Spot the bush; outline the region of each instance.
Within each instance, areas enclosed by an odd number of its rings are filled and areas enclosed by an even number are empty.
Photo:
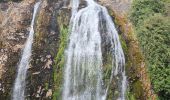
[[[170,20],[169,22],[168,18],[164,17],[159,14],[157,16],[157,14],[153,16],[144,21],[144,24],[138,28],[140,29],[138,30],[137,31],[138,35],[137,35],[146,58],[148,61],[149,69],[151,76],[152,84],[153,82],[155,92],[159,93],[160,96],[166,98],[170,97],[170,57],[170,35],[169,36],[170,30]]]
[[[134,25],[136,30],[137,36],[138,39],[144,54],[147,62],[148,62],[148,67],[151,77],[151,79],[153,86],[155,92],[158,93],[159,99],[164,100],[170,100],[170,22],[169,17],[167,13],[168,9],[167,10],[165,5],[169,4],[164,0],[135,0],[132,7],[132,12],[130,18]]]
[[[141,23],[143,22],[143,20],[147,19],[149,15],[150,16],[151,16],[155,13],[163,13],[165,12],[164,3],[162,1],[158,0],[135,0],[132,6],[132,12],[130,18],[134,25],[136,26]]]

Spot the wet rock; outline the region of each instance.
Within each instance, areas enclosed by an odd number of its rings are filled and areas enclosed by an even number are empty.
[[[32,17],[32,13],[33,7],[34,6],[27,2],[30,0],[25,0],[22,2],[18,2],[16,3],[12,2],[4,3],[0,3],[0,50],[1,48],[0,56],[1,60],[0,58],[0,80],[2,85],[1,85],[4,90],[3,92],[0,92],[0,99],[5,100],[6,100],[10,99],[11,95],[12,88],[15,78],[15,76],[17,68],[17,64],[19,61],[21,54],[21,50],[26,40],[27,27],[31,26],[30,25],[30,21]]]
[[[3,15],[0,9],[0,25],[2,23],[3,19]]]
[[[47,55],[46,58],[51,58],[51,55]]]
[[[35,3],[36,0],[25,0],[25,2],[31,4]]]
[[[115,11],[119,13],[119,15],[124,14],[125,14],[129,11],[132,1],[133,0],[98,0],[99,2],[100,3],[105,6],[108,7],[112,7],[114,10]]]
[[[52,89],[49,89],[46,94],[46,98],[48,98],[52,97]]]
[[[33,72],[35,73],[31,73],[34,75],[40,74],[40,72]]]
[[[28,75],[30,76],[27,81],[31,84],[26,88],[27,93],[28,97],[29,95],[31,96],[26,98],[31,99],[38,99],[40,98],[44,100],[49,100],[50,97],[48,96],[52,95],[49,89],[48,91],[48,87],[52,89],[53,83],[53,70],[52,66],[54,66],[54,57],[57,51],[58,39],[58,33],[59,35],[58,27],[55,25],[57,21],[55,20],[57,11],[56,6],[58,7],[59,1],[53,1],[53,2],[49,0],[43,0],[38,13],[37,16],[35,23],[35,36],[33,45],[33,49],[31,62],[31,66],[32,66],[29,70]],[[39,89],[40,87],[41,85],[41,89]],[[38,75],[37,73],[38,71]],[[47,94],[47,98],[46,96]]]
[[[46,68],[50,69],[53,62],[52,60],[48,60],[45,65],[44,68],[45,70]]]
[[[1,3],[0,6],[0,10],[4,11],[8,9],[9,5],[6,3]]]
[[[13,47],[13,52],[18,52],[20,48],[21,49],[25,46],[21,45],[18,44]]]
[[[2,74],[6,71],[5,70],[3,67],[7,61],[8,57],[7,55],[3,54],[0,56],[0,79],[2,78]]]
[[[66,3],[67,7],[64,8],[63,5],[64,5],[63,0],[43,0],[40,10],[36,18],[35,27],[35,39],[33,45],[32,57],[31,62],[29,69],[27,81],[29,83],[26,88],[27,98],[32,100],[39,99],[43,99],[51,98],[53,94],[52,89],[55,88],[53,81],[53,73],[57,69],[53,69],[54,63],[55,56],[57,52],[59,44],[59,30],[61,26],[68,26],[70,17],[71,8],[69,4],[70,0]],[[25,0],[20,3],[8,3],[0,4],[0,44],[0,84],[0,99],[3,98],[2,100],[10,99],[12,85],[14,81],[17,67],[17,63],[18,63],[21,56],[21,50],[23,47],[27,37],[32,16],[33,6],[36,0]],[[129,2],[122,3],[127,0],[99,0],[102,4],[113,9],[119,11],[121,15],[129,9]],[[126,38],[129,42],[129,47],[133,48],[128,51],[132,61],[137,61],[133,57],[137,58],[133,52],[136,47],[132,46],[136,40],[133,39],[126,34],[129,30],[130,24],[124,23],[125,27],[124,28],[125,32],[124,33]],[[135,68],[128,72],[136,74],[133,76],[129,77],[130,82],[133,83],[137,82],[136,85],[138,86],[140,82],[136,81],[142,76],[146,73],[144,71],[138,75]],[[102,52],[108,52],[110,44],[106,42],[102,42],[103,48]],[[133,62],[128,65],[133,67],[141,66]],[[82,0],[81,7],[85,7],[86,5],[85,0]],[[116,83],[113,82],[112,89],[114,89]],[[143,68],[146,66],[142,62],[141,67]],[[107,53],[106,57],[108,57],[112,54]],[[46,89],[46,82],[49,85]],[[109,59],[105,61],[109,63]],[[120,2],[114,2],[116,1],[122,1]],[[120,20],[124,22],[124,19]],[[141,79],[144,80],[145,78]],[[103,36],[104,38],[104,33]]]
[[[41,94],[42,88],[40,85],[37,91],[36,98],[39,98]]]

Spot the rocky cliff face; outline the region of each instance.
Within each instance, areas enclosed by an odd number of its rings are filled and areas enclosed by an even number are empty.
[[[54,100],[60,98],[61,93],[62,75],[63,67],[60,66],[63,64],[63,57],[64,49],[66,45],[67,37],[68,27],[71,12],[70,9],[70,5],[69,1],[64,4],[64,0],[42,0],[41,6],[37,15],[35,25],[35,33],[31,60],[27,75],[26,96],[28,100],[40,99],[41,100],[49,100],[53,98]],[[0,3],[0,99],[5,100],[10,99],[13,85],[17,71],[17,66],[20,59],[23,47],[25,42],[28,35],[30,23],[32,18],[33,6],[36,0],[23,0],[25,1],[15,3],[15,2]],[[131,0],[129,1],[120,0],[120,2],[108,0],[99,0],[98,2],[110,9],[110,13],[117,24],[118,28],[120,31],[122,39],[122,45],[124,45],[124,51],[126,51],[127,61],[128,59],[127,68],[130,85],[130,90],[135,96],[135,98],[139,99],[143,96],[150,96],[150,81],[148,80],[146,85],[144,82],[144,79],[148,79],[147,73],[146,73],[145,65],[139,49],[138,45],[133,35],[129,30],[131,30],[130,24],[125,21],[128,10],[130,6]],[[82,5],[84,5],[84,0],[82,0]],[[135,89],[135,86],[139,87],[139,89]],[[140,69],[145,70],[141,73]],[[147,91],[149,91],[145,95],[143,94]],[[66,7],[62,6],[66,3]],[[134,92],[139,91],[139,94]],[[140,100],[146,99],[145,97]],[[138,60],[138,55],[140,56],[139,58]],[[130,70],[133,69],[133,72]]]
[[[7,99],[11,98],[8,96],[11,94],[11,90],[13,82],[14,81],[16,72],[17,66],[18,61],[20,60],[21,50],[27,37],[28,32],[32,14],[32,3],[34,2],[27,2],[15,3],[11,2],[9,3],[4,3],[0,4],[0,16],[1,20],[0,29],[1,29],[0,34],[0,49],[1,47],[0,56],[0,99]]]
[[[52,74],[56,71],[53,67],[55,63],[54,62],[55,56],[56,56],[59,44],[59,36],[60,32],[59,28],[62,24],[68,26],[70,15],[70,10],[66,9],[62,9],[64,2],[59,0],[43,0],[37,16],[34,28],[35,28],[35,34],[33,46],[32,57],[28,71],[27,77],[26,98],[29,99],[51,99],[54,85],[53,84],[54,80],[53,79],[54,75]],[[25,42],[28,35],[30,24],[32,17],[33,8],[35,1],[33,0],[26,0],[18,3],[12,2],[4,3],[0,4],[1,9],[0,12],[0,30],[1,28],[0,37],[0,50],[1,48],[0,55],[0,99],[10,99],[12,93],[12,89],[14,81],[16,76],[18,63],[22,54],[22,50]],[[64,15],[65,10],[67,15]]]

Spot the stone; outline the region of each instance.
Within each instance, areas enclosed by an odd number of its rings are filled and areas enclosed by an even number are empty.
[[[0,25],[2,23],[4,15],[3,17],[3,15],[1,9],[0,12]]]
[[[40,60],[42,62],[44,62],[44,58],[42,56]]]
[[[40,74],[40,72],[34,72],[36,73],[31,73],[34,75]]]
[[[50,58],[51,58],[51,55],[48,55],[45,57]]]
[[[36,2],[35,1],[35,0],[26,0],[29,1],[27,2],[31,4]]]
[[[42,87],[40,86],[39,85],[36,96],[38,99],[40,96],[41,91]]]
[[[13,52],[18,52],[18,50],[23,48],[24,46],[25,45],[20,45],[18,44],[13,47]]]
[[[46,68],[50,69],[52,64],[52,60],[47,60],[47,61],[44,68],[45,70]]]
[[[52,96],[52,89],[49,89],[46,94],[47,99],[48,98]]]

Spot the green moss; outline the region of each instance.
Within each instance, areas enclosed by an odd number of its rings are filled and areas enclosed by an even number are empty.
[[[127,99],[128,100],[136,100],[133,94],[130,94]]]
[[[45,83],[45,89],[48,90],[49,84],[47,83]]]
[[[0,41],[0,48],[3,48],[3,41]]]
[[[60,26],[60,31],[59,40],[60,38],[58,52],[55,58],[55,64],[53,68],[54,69],[53,76],[54,80],[53,78],[54,82],[54,87],[53,100],[59,99],[59,100],[61,99],[61,95],[62,85],[63,77],[64,61],[64,51],[67,45],[68,39],[68,28],[63,26]]]
[[[112,70],[112,65],[113,67],[112,62],[112,57],[113,59],[112,54],[110,50],[111,49],[106,49],[109,47],[105,46],[107,47],[104,47],[104,50],[102,54],[103,54],[103,80],[105,84],[105,88],[106,87],[109,85],[110,81],[110,77]],[[111,100],[112,97],[113,99],[113,91],[112,91],[114,87],[113,88],[111,83],[110,85],[111,85],[108,91],[108,98],[106,99]]]
[[[126,95],[127,100],[137,100],[134,95],[133,93],[132,95],[132,93],[128,91]]]
[[[139,98],[142,99],[144,97],[140,97],[143,95],[142,90],[143,92],[143,87],[140,85],[143,84],[139,81],[137,81],[133,83],[133,90],[135,94],[134,95],[134,96]]]
[[[121,36],[123,35],[119,35],[119,37],[121,44],[123,50],[125,55],[129,54],[128,53],[128,49],[125,39]]]
[[[111,53],[110,49],[106,49],[109,47],[105,47],[104,46],[105,50],[103,53],[103,80],[106,86],[108,86],[108,85],[110,81],[110,76],[112,72],[112,66],[113,68],[112,62],[113,58],[112,55],[112,51]],[[118,79],[114,78],[115,79],[111,82],[110,87],[108,91],[108,93],[107,100],[112,100],[113,98],[117,99],[115,98],[119,96],[119,92],[118,92],[117,88],[116,84],[117,86],[116,80]],[[128,51],[128,50],[125,40],[123,39],[121,35],[119,35],[120,40],[122,45],[123,50],[125,53],[126,55]]]

